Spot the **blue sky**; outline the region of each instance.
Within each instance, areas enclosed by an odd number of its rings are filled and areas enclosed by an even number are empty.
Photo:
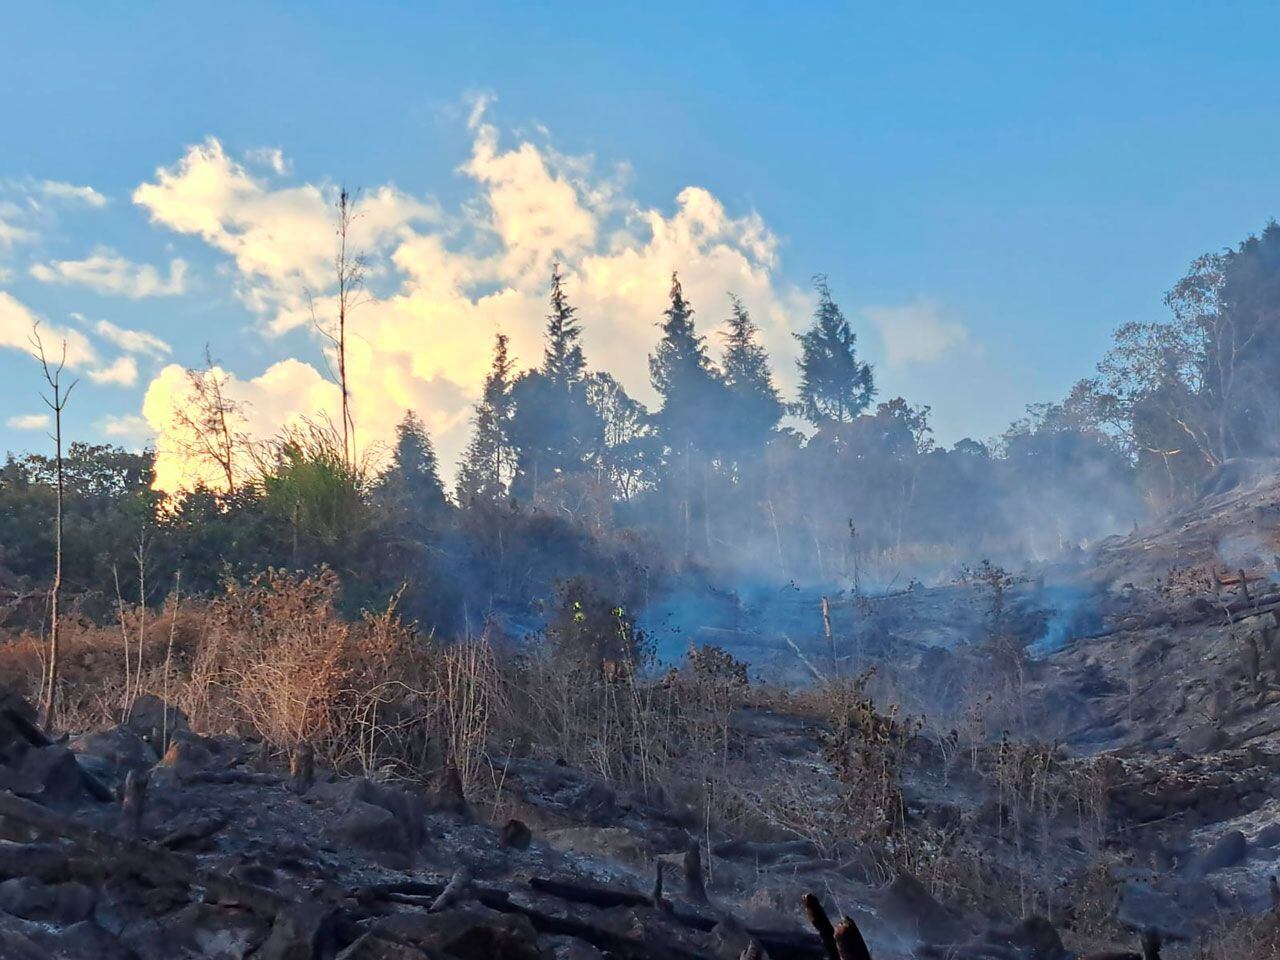
[[[447,460],[465,439],[466,413],[496,329],[511,331],[523,360],[533,362],[547,259],[562,255],[579,287],[589,354],[645,396],[643,355],[670,268],[682,270],[708,332],[728,311],[721,292],[736,288],[757,315],[786,380],[794,357],[788,333],[806,323],[808,277],[824,271],[877,367],[882,393],[932,405],[939,439],[995,435],[1026,403],[1057,398],[1095,363],[1119,323],[1162,316],[1161,296],[1197,254],[1236,242],[1280,210],[1280,71],[1274,53],[1280,9],[1271,4],[675,4],[623,5],[207,4],[15,4],[0,35],[0,80],[6,95],[0,163],[0,450],[40,447],[38,374],[15,332],[29,316],[83,344],[74,373],[83,380],[67,417],[74,436],[135,444],[172,429],[162,408],[181,399],[180,381],[166,366],[201,364],[206,346],[250,405],[256,432],[330,401],[319,338],[298,315],[303,295],[325,296],[317,214],[338,182],[360,187],[377,207],[366,222],[378,304],[369,310],[362,418],[371,437],[387,431],[402,406],[422,407]],[[199,193],[210,176],[224,193]]]

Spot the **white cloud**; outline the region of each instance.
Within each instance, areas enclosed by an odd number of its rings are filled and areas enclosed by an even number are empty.
[[[131,386],[136,382],[138,374],[137,362],[130,356],[123,356],[118,358],[110,364],[104,367],[88,370],[88,376],[93,382],[102,385]]]
[[[941,359],[951,352],[969,346],[969,332],[963,324],[943,319],[939,305],[934,301],[922,299],[909,304],[897,306],[869,306],[861,311],[877,329],[883,342],[888,365],[894,367],[931,363]]]
[[[19,244],[32,241],[36,236],[35,232],[18,224],[23,212],[13,203],[0,202],[0,252],[7,252]]]
[[[105,435],[114,439],[140,441],[144,442],[152,437],[151,427],[144,417],[137,415],[123,415],[121,416],[109,416],[99,421],[98,426]]]
[[[149,332],[123,328],[105,320],[99,320],[94,325],[94,332],[127,353],[148,355],[159,358],[172,354],[172,347],[165,341]]]
[[[47,430],[53,425],[50,414],[35,413],[10,416],[6,421],[6,426],[20,430]]]
[[[186,289],[186,262],[180,259],[171,260],[167,279],[152,265],[134,263],[107,247],[99,247],[88,258],[81,260],[62,260],[33,265],[30,270],[31,275],[42,282],[83,285],[99,293],[124,296],[131,299],[182,294]]]
[[[80,186],[67,183],[48,180],[43,180],[37,185],[40,192],[45,196],[55,200],[77,203],[81,203],[94,208],[103,208],[107,203],[107,198],[90,186]]]
[[[28,308],[7,292],[0,290],[0,348],[17,349],[29,354],[33,351],[32,337],[34,328],[39,318]],[[66,349],[65,356],[68,367],[82,367],[96,362],[96,352],[88,338],[80,331],[40,322],[39,335],[50,363],[56,362],[62,354],[63,343]]]
[[[291,172],[291,165],[280,148],[263,147],[247,150],[244,157],[251,163],[267,167],[278,175],[284,175]]]
[[[175,166],[158,168],[155,181],[138,186],[132,200],[149,212],[152,221],[181,233],[198,235],[215,248],[232,257],[241,277],[245,300],[254,309],[268,315],[284,306],[295,310],[305,290],[324,288],[332,271],[334,236],[332,211],[337,189],[330,186],[309,184],[273,189],[229,157],[219,141],[212,138],[190,148]],[[352,225],[351,241],[356,248],[377,250],[404,233],[409,224],[436,219],[436,209],[387,185],[361,196],[359,217]]]

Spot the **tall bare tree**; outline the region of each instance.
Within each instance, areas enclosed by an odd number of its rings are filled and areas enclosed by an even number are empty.
[[[55,570],[50,592],[50,625],[49,656],[42,694],[42,719],[46,727],[51,725],[55,706],[60,652],[60,617],[59,604],[62,578],[63,536],[64,468],[62,437],[62,415],[71,394],[78,381],[73,381],[64,388],[62,379],[66,363],[67,343],[63,338],[57,363],[51,364],[45,350],[37,322],[33,327],[30,340],[50,392],[40,395],[53,414],[54,426],[56,497],[55,526]]]
[[[357,197],[344,187],[340,191],[335,206],[335,225],[337,244],[334,259],[334,268],[336,283],[336,317],[326,322],[317,315],[314,298],[311,302],[312,321],[315,327],[331,346],[337,358],[336,378],[341,392],[341,410],[344,465],[349,469],[353,466],[355,446],[355,426],[350,407],[350,392],[347,367],[347,327],[351,314],[370,299],[365,290],[367,263],[364,253],[352,248],[351,229],[357,217]]]

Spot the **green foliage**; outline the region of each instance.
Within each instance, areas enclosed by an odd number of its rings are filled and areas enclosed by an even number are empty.
[[[276,468],[264,478],[263,487],[268,508],[287,521],[293,532],[295,551],[299,556],[317,547],[333,546],[348,541],[366,521],[363,480],[357,468],[346,462],[339,437],[329,427],[311,424],[291,432],[278,447]]]
[[[871,366],[857,359],[855,335],[839,307],[833,300],[826,277],[820,275],[814,280],[819,299],[810,330],[796,336],[802,351],[798,364],[801,382],[796,412],[814,425],[849,422],[867,407],[876,393]]]
[[[685,297],[678,276],[673,272],[669,306],[663,313],[661,341],[649,360],[651,382],[662,403],[654,418],[658,433],[666,448],[678,456],[691,449],[706,452],[714,451],[718,445],[724,388],[723,380],[709,360],[704,337],[696,333],[693,320],[694,309]]]
[[[514,469],[515,455],[509,439],[510,423],[512,415],[512,387],[511,378],[514,367],[508,352],[509,338],[500,332],[496,337],[493,363],[485,381],[482,397],[475,407],[472,435],[460,465],[455,495],[460,505],[469,505],[477,501],[493,502],[505,495]]]
[[[510,393],[512,412],[506,435],[516,452],[516,468],[511,492],[522,499],[537,498],[540,486],[554,481],[557,477],[584,471],[592,462],[603,444],[603,423],[588,399],[585,379],[585,361],[579,341],[580,327],[575,310],[568,302],[558,264],[552,274],[551,309],[547,321],[543,368],[525,373],[516,380]]]
[[[721,364],[726,392],[726,405],[722,413],[723,432],[728,438],[734,457],[740,460],[757,454],[772,435],[786,410],[773,380],[766,350],[757,340],[758,330],[744,304],[737,296],[730,295],[732,312],[727,324],[725,347]]]

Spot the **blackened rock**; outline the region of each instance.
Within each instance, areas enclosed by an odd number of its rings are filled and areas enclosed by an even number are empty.
[[[123,781],[129,771],[146,771],[158,761],[159,755],[152,745],[127,726],[118,726],[111,729],[87,734],[74,738],[70,743],[70,748],[77,756],[81,764],[104,780],[117,784]]]
[[[170,768],[180,774],[198,771],[206,768],[212,764],[214,759],[213,752],[202,737],[175,731],[160,762],[165,767]]]
[[[254,954],[267,938],[271,928],[268,923],[245,910],[200,902],[184,905],[175,912],[151,919],[129,923],[120,938],[126,947],[145,960],[169,960],[176,957],[215,957],[221,960],[241,960]]]
[[[1218,751],[1227,746],[1229,738],[1220,728],[1212,724],[1204,724],[1191,728],[1178,739],[1178,745],[1181,750],[1190,755],[1196,755]]]
[[[167,747],[166,733],[171,737],[176,731],[189,729],[189,720],[179,708],[167,705],[160,698],[150,694],[144,694],[135,700],[124,722],[124,726],[150,744],[161,755]]]
[[[137,960],[137,954],[123,945],[118,939],[92,921],[86,920],[69,926],[52,939],[50,945],[58,958],[93,958],[93,960]]]
[[[1197,874],[1202,876],[1237,865],[1246,859],[1248,852],[1247,840],[1239,830],[1232,830],[1225,834],[1195,861],[1194,868]]]
[[[329,833],[336,838],[367,849],[382,851],[404,851],[408,842],[402,826],[395,816],[385,808],[359,800],[353,800],[346,811],[329,827]]]
[[[44,747],[26,749],[16,765],[6,768],[0,766],[0,789],[9,789],[18,795],[51,807],[74,807],[86,800],[88,795],[85,789],[84,773],[78,764],[73,753],[64,746],[51,745]]]
[[[254,954],[255,960],[307,960],[335,954],[339,946],[335,929],[335,914],[333,910],[320,904],[300,904],[288,908],[278,913],[269,936],[258,952]]]
[[[0,910],[28,920],[68,925],[85,920],[92,914],[97,897],[90,888],[82,884],[73,882],[54,884],[46,884],[32,877],[22,877],[0,882]]]
[[[527,849],[532,841],[532,833],[529,827],[518,819],[511,819],[503,827],[500,836],[500,842],[502,846],[514,849],[523,850]]]
[[[0,880],[29,876],[45,882],[58,882],[69,879],[69,861],[67,856],[57,845],[42,843],[14,843],[0,842]]]

